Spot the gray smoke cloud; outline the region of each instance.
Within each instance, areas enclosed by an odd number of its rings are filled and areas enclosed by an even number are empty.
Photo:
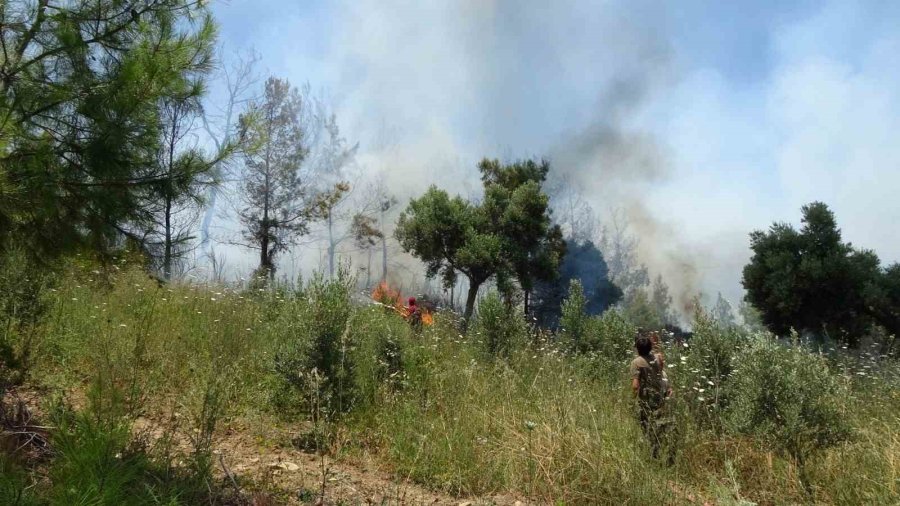
[[[480,185],[474,163],[483,156],[506,158],[548,157],[554,170],[579,187],[601,217],[612,208],[622,210],[640,240],[639,258],[669,283],[680,307],[699,291],[694,257],[671,224],[659,220],[646,191],[673,175],[667,148],[650,132],[632,125],[650,97],[677,81],[662,22],[648,4],[566,0],[558,3],[489,1],[410,3],[362,1],[344,5],[339,34],[338,68],[355,70],[351,85],[341,89],[341,117],[362,142],[361,165],[386,170],[387,183],[402,199],[416,195],[431,183],[467,196],[478,195]]]
[[[225,37],[239,25],[241,43],[255,45],[275,74],[329,89],[344,134],[361,145],[358,163],[371,175],[381,172],[387,185],[403,201],[434,184],[465,196],[478,197],[480,186],[474,164],[483,156],[506,158],[544,156],[583,193],[602,220],[620,208],[640,241],[639,259],[667,280],[680,307],[698,291],[713,297],[720,290],[734,303],[741,295],[740,272],[749,257],[747,233],[776,221],[798,222],[800,205],[818,198],[833,206],[849,240],[874,249],[887,261],[900,260],[900,242],[887,233],[900,217],[891,192],[900,185],[898,144],[892,141],[900,115],[900,65],[896,65],[900,36],[887,20],[896,19],[900,6],[889,4],[858,9],[836,0],[777,19],[775,6],[759,7],[761,18],[720,20],[690,2],[673,8],[656,2],[558,0],[554,2],[486,0],[407,2],[396,0],[338,1],[307,9],[270,0],[221,6],[239,13],[222,21]],[[742,22],[751,23],[756,43],[750,52],[738,43]],[[714,40],[692,37],[712,22]]]

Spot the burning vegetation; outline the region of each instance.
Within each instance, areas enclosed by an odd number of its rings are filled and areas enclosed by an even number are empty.
[[[430,326],[434,324],[434,319],[432,311],[425,307],[419,306],[415,303],[415,298],[409,297],[412,304],[404,305],[403,298],[399,289],[392,288],[386,281],[382,281],[373,290],[371,294],[371,298],[374,302],[394,311],[404,318],[412,322],[412,320],[418,318],[423,325]]]

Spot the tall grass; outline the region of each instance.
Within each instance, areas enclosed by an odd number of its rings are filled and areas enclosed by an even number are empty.
[[[52,484],[45,496],[23,495],[21,500],[110,502],[119,497],[155,497],[172,504],[189,504],[218,490],[210,459],[223,425],[233,421],[262,430],[272,424],[307,424],[317,408],[303,399],[310,385],[324,385],[319,394],[333,398],[330,436],[321,449],[351,460],[363,454],[373,456],[396,475],[454,495],[515,494],[543,503],[586,504],[666,504],[752,501],[758,503],[894,504],[900,500],[900,377],[895,359],[873,355],[852,359],[838,351],[824,359],[784,346],[802,362],[808,357],[815,371],[840,387],[841,417],[850,431],[828,448],[808,453],[802,474],[796,456],[732,419],[734,405],[757,409],[734,400],[749,388],[727,389],[744,363],[751,336],[698,319],[697,338],[686,347],[665,349],[676,394],[670,406],[677,421],[673,439],[678,454],[673,467],[652,459],[634,416],[627,375],[633,326],[616,312],[582,320],[571,307],[570,320],[578,323],[578,345],[532,329],[492,299],[468,334],[459,334],[451,315],[437,314],[435,324],[414,333],[399,316],[381,307],[351,304],[350,284],[334,285],[319,279],[298,290],[242,290],[221,286],[159,285],[136,269],[123,264],[108,272],[73,266],[54,287],[40,291],[46,310],[31,338],[28,382],[65,398],[69,407],[51,411],[59,428],[54,443],[59,452],[44,475],[3,457],[0,498],[8,498],[25,483],[43,478]],[[293,384],[291,374],[309,375],[315,367],[323,382]],[[169,437],[142,438],[137,427],[160,426]],[[18,332],[6,341],[18,350],[24,334]],[[186,448],[172,443],[179,436],[191,443]],[[814,402],[837,402],[831,393]],[[69,496],[72,487],[90,494]]]

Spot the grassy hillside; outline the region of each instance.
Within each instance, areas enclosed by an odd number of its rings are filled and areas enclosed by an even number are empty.
[[[592,319],[570,313],[579,335],[534,333],[520,317],[489,297],[466,335],[459,332],[451,314],[437,313],[435,324],[416,334],[396,314],[380,306],[355,304],[352,283],[311,281],[302,290],[242,291],[218,286],[160,285],[124,264],[107,272],[76,266],[51,283],[7,270],[5,285],[23,288],[5,295],[3,381],[39,391],[32,442],[13,434],[15,406],[6,396],[0,504],[193,504],[199,502],[239,503],[253,496],[259,501],[315,500],[315,492],[275,491],[265,479],[248,474],[223,475],[214,452],[222,435],[243,430],[265,452],[274,427],[288,427],[296,437],[284,442],[348,464],[374,460],[395,476],[453,496],[490,497],[504,494],[539,503],[574,504],[750,504],[892,504],[900,501],[900,382],[896,360],[865,354],[853,358],[838,351],[816,354],[735,329],[721,329],[700,314],[688,346],[666,345],[667,362],[676,393],[670,407],[677,430],[671,434],[677,457],[672,467],[651,458],[634,417],[627,376],[633,327],[614,312]],[[22,308],[37,308],[30,296],[42,302],[44,309],[31,317]]]

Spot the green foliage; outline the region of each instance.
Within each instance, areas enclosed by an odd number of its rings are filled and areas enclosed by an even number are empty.
[[[355,314],[351,323],[352,340],[355,344],[353,358],[356,388],[359,394],[358,403],[367,406],[375,405],[385,396],[389,397],[399,392],[408,384],[410,371],[415,370],[414,357],[411,348],[412,333],[410,325],[396,314],[384,311],[382,307],[374,307],[369,310],[360,311]]]
[[[203,193],[218,183],[215,174],[217,165],[224,164],[234,153],[237,148],[237,143],[229,142],[219,145],[219,151],[212,156],[207,155],[198,145],[195,124],[202,113],[200,102],[203,90],[202,82],[197,78],[192,86],[186,89],[179,96],[162,98],[159,106],[161,122],[160,129],[161,141],[155,159],[159,176],[149,187],[142,205],[142,219],[130,225],[132,233],[137,237],[141,248],[165,280],[171,280],[183,267],[182,262],[190,251],[194,239],[193,226],[198,216]]]
[[[15,506],[28,506],[41,504],[36,497],[29,483],[29,475],[27,471],[13,456],[7,455],[5,451],[0,451],[0,504]]]
[[[566,250],[560,227],[551,223],[548,197],[542,188],[550,168],[549,161],[524,160],[502,165],[498,160],[483,159],[478,166],[485,191],[485,198],[482,207],[497,235],[502,238],[505,268],[499,271],[498,283],[505,296],[509,299],[511,287],[503,285],[507,276],[513,276],[527,296],[533,289],[536,281],[549,281],[556,278],[558,266]]]
[[[608,267],[601,252],[592,242],[568,240],[565,245],[565,254],[559,266],[559,274],[557,279],[537,283],[534,290],[531,311],[541,326],[556,329],[560,323],[561,311],[560,301],[564,299],[572,281],[577,280],[582,284],[585,300],[584,312],[590,315],[599,315],[622,298],[622,291],[610,281]]]
[[[763,321],[769,329],[779,335],[785,335],[793,328],[801,332],[823,332],[832,338],[855,344],[868,328],[871,316],[884,321],[888,327],[892,322],[888,315],[897,313],[896,302],[884,297],[873,297],[873,293],[886,293],[875,289],[890,272],[884,274],[879,266],[879,260],[873,252],[856,250],[848,243],[843,242],[834,215],[824,203],[816,202],[802,207],[803,227],[799,232],[787,224],[774,224],[768,232],[756,231],[751,234],[751,247],[754,254],[743,272],[743,282],[749,301],[761,311]]]
[[[347,330],[355,391],[352,415],[324,423],[334,444],[328,459],[332,472],[364,459],[435,490],[475,496],[502,493],[548,504],[674,504],[745,499],[760,504],[894,504],[897,494],[896,455],[900,453],[896,406],[900,402],[900,373],[894,360],[871,356],[852,358],[838,350],[828,366],[802,349],[777,347],[772,356],[746,351],[751,341],[699,317],[687,347],[664,346],[675,396],[678,459],[666,469],[650,460],[634,412],[626,373],[635,327],[618,310],[588,320],[588,354],[563,354],[550,337],[512,346],[506,360],[478,360],[485,355],[484,340],[460,336],[449,315],[436,314],[435,324],[414,337],[403,320],[382,308],[348,305],[347,290],[239,290],[172,283],[161,288],[133,266],[104,276],[91,267],[73,267],[46,293],[47,315],[39,320],[30,380],[55,395],[86,397],[83,410],[35,421],[64,427],[66,452],[40,464],[0,461],[0,499],[15,498],[23,484],[36,503],[65,503],[99,497],[96,477],[115,472],[102,493],[127,504],[233,504],[219,495],[232,486],[208,475],[205,447],[230,450],[231,437],[259,442],[251,446],[264,464],[289,451],[277,445],[309,427],[308,421],[277,419],[272,390],[287,383],[273,368],[273,356],[309,340],[321,326],[313,320],[340,320],[325,314],[323,300],[348,307]],[[802,458],[804,473],[780,441],[737,422],[787,395],[803,407],[791,425],[816,449]],[[728,407],[717,412],[721,422],[703,421],[694,414],[708,411],[694,383],[721,376]],[[815,439],[817,420],[835,406],[855,436],[834,448],[836,438]],[[253,475],[231,464],[239,486],[251,490]],[[765,399],[769,383],[779,392],[779,399]],[[730,375],[708,374],[730,362]],[[215,419],[228,419],[229,441]],[[511,325],[496,304],[499,324]],[[129,422],[139,415],[149,431]],[[147,434],[173,434],[155,442]],[[819,395],[812,390],[822,385],[831,393]]]
[[[676,369],[679,391],[678,395],[687,401],[694,418],[700,426],[721,430],[722,417],[729,405],[731,393],[731,380],[734,370],[741,365],[744,349],[747,343],[746,334],[734,327],[722,327],[708,314],[698,307],[693,322],[694,331],[691,340],[681,349],[676,348],[667,358],[667,367]]]
[[[52,276],[38,266],[32,263],[23,250],[14,249],[6,252],[0,251],[0,388],[5,388],[6,383],[21,381],[27,368],[34,329],[47,311],[47,302],[44,297],[45,292],[52,280]]]
[[[211,468],[207,465],[202,467],[192,466],[186,469],[171,469],[154,460],[140,444],[132,439],[130,423],[124,420],[99,418],[90,412],[77,413],[58,406],[52,419],[56,427],[52,443],[56,455],[48,472],[52,486],[41,494],[49,504],[193,504],[210,499]]]
[[[486,217],[479,207],[471,204],[458,196],[451,199],[445,191],[432,186],[420,198],[411,200],[406,209],[400,215],[395,234],[403,249],[422,260],[426,265],[426,272],[429,277],[440,275],[446,286],[455,283],[459,271],[468,278],[470,287],[466,302],[465,319],[469,319],[473,311],[478,288],[501,268],[502,261],[501,254],[502,242],[492,231]]]
[[[593,317],[590,322],[590,330],[588,334],[587,347],[600,357],[613,364],[622,364],[634,355],[634,338],[637,330],[635,326],[623,316],[621,312],[613,310],[608,310],[598,317]]]
[[[295,243],[296,238],[307,233],[310,222],[321,215],[321,206],[334,201],[345,189],[326,195],[318,195],[314,190],[314,178],[300,169],[309,152],[310,109],[304,96],[286,80],[271,77],[266,80],[262,98],[249,104],[246,112],[240,116],[241,137],[251,148],[244,152],[244,169],[241,192],[243,206],[238,215],[243,227],[243,236],[248,246],[259,251],[260,259],[256,277],[263,279],[274,276],[276,256]]]
[[[576,352],[586,352],[588,347],[587,339],[589,318],[584,311],[587,301],[580,281],[574,279],[570,281],[568,297],[563,302],[561,308],[561,316],[560,321],[561,333],[569,349]]]
[[[347,412],[353,408],[356,397],[354,380],[353,341],[350,326],[352,311],[350,297],[355,281],[341,270],[335,279],[327,281],[319,276],[310,281],[297,296],[307,299],[308,303],[296,308],[303,312],[296,316],[294,334],[283,346],[275,357],[275,369],[284,381],[294,389],[305,411],[316,419],[322,417],[329,419]]]
[[[170,97],[185,96],[211,68],[216,27],[203,4],[184,0],[68,2],[57,6],[45,1],[8,0],[0,11],[5,54],[0,64],[0,119],[0,201],[0,246],[17,241],[42,254],[55,254],[86,242],[102,252],[117,244],[123,235],[132,236],[126,225],[145,219],[143,205],[151,187],[164,177],[154,159],[160,140],[160,101]]]
[[[603,370],[615,370],[620,362],[625,361],[633,355],[635,328],[619,311],[609,310],[598,316],[589,316],[584,310],[587,303],[580,282],[573,279],[570,284],[569,295],[562,304],[562,316],[560,320],[561,327],[558,336],[564,348],[577,354],[588,354],[593,357],[603,359]]]
[[[523,341],[527,333],[527,326],[521,313],[513,306],[504,302],[496,291],[490,291],[479,303],[477,316],[473,330],[477,340],[486,354],[491,357],[508,357],[515,347]]]
[[[623,310],[629,321],[642,328],[649,329],[658,329],[664,326],[663,321],[653,304],[645,289],[641,288],[634,288],[625,298],[623,302]]]
[[[753,340],[742,355],[732,378],[731,395],[728,417],[729,426],[737,432],[751,434],[802,463],[809,455],[846,441],[851,435],[843,404],[848,394],[829,371],[825,359],[796,346],[783,346],[770,338],[760,337]]]
[[[421,198],[411,200],[407,208],[400,216],[395,234],[402,248],[424,261],[428,277],[440,276],[447,287],[456,282],[458,272],[463,274],[470,280],[464,315],[465,322],[472,316],[479,286],[495,275],[499,288],[507,300],[512,296],[514,279],[527,294],[537,280],[553,279],[565,249],[559,226],[551,226],[547,195],[540,189],[550,167],[547,162],[522,161],[503,166],[499,161],[484,159],[479,165],[485,192],[484,202],[477,206],[457,196],[451,199],[446,192],[432,185]]]
[[[882,276],[874,284],[870,286],[867,295],[868,307],[876,321],[886,329],[887,333],[893,336],[893,342],[900,338],[900,263],[895,263],[885,269]]]

